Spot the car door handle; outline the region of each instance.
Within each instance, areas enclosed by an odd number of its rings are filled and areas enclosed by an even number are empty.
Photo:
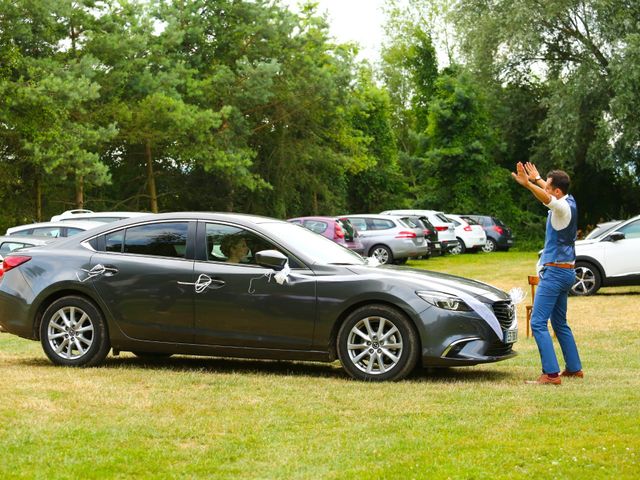
[[[178,281],[177,283],[180,285],[194,285],[196,293],[202,293],[209,288],[215,289],[223,287],[227,283],[222,280],[217,279],[213,279],[205,274],[200,274],[196,282],[184,282]]]
[[[107,276],[112,276],[118,273],[119,271],[116,267],[109,265],[105,266],[104,267],[104,275]]]

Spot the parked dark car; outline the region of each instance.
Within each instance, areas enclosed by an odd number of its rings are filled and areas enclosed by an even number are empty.
[[[502,250],[507,251],[514,245],[515,239],[510,228],[505,225],[501,220],[493,216],[477,215],[461,215],[463,218],[468,217],[480,224],[483,228],[487,236],[487,240],[485,246],[481,249],[485,252],[493,252],[497,250]]]
[[[312,216],[300,217],[288,219],[287,221],[296,224],[301,225],[316,233],[320,234],[341,245],[359,254],[364,254],[364,249],[363,244],[359,237],[357,229],[355,229],[348,218]]]
[[[429,243],[429,251],[427,255],[423,256],[423,258],[429,258],[433,255],[442,255],[443,253],[442,245],[438,238],[438,234],[436,229],[429,221],[427,217],[423,216],[402,216],[403,221],[414,228],[420,228],[423,230],[425,237]]]
[[[140,356],[178,354],[325,361],[340,359],[347,374],[365,380],[395,380],[405,377],[416,365],[461,366],[500,361],[516,355],[512,348],[518,334],[513,302],[507,293],[480,282],[444,274],[393,266],[375,266],[358,255],[300,226],[269,218],[237,214],[173,213],[123,220],[57,242],[8,254],[0,271],[0,326],[10,333],[41,342],[44,352],[55,365],[92,366],[101,363],[109,352],[131,351]]]

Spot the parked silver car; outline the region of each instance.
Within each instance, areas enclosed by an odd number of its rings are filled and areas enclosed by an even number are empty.
[[[348,218],[353,226],[358,230],[364,249],[364,255],[375,257],[381,264],[404,263],[409,258],[427,255],[429,249],[427,240],[422,229],[410,227],[397,216],[370,214],[341,215]]]
[[[446,252],[458,247],[459,243],[456,237],[454,224],[447,218],[443,212],[432,210],[408,209],[402,209],[400,210],[388,210],[381,213],[383,215],[399,215],[403,216],[408,215],[421,216],[425,216],[435,228],[438,234],[438,239],[442,246],[443,252]]]

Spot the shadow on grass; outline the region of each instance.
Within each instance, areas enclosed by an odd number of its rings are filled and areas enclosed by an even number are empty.
[[[599,292],[595,295],[600,296],[610,296],[608,297],[617,296],[640,296],[640,291],[628,291],[626,292]]]
[[[236,374],[271,375],[319,378],[342,379],[348,381],[353,381],[341,367],[339,362],[327,363],[269,360],[233,359],[214,357],[201,357],[176,355],[168,358],[108,357],[98,369],[116,369],[163,370],[177,372],[202,372],[231,375]],[[473,382],[495,382],[508,381],[511,375],[505,371],[482,369],[482,367],[444,368],[422,368],[418,367],[403,381],[408,382],[442,383]],[[32,358],[16,359],[11,364],[25,366],[60,368],[53,365],[45,358]]]
[[[243,359],[200,356],[175,355],[170,357],[142,358],[127,355],[125,356],[108,356],[103,363],[95,368],[115,370],[119,369],[160,370],[176,372],[202,372],[231,375],[236,374],[271,375],[339,379],[353,381],[342,368],[338,361],[331,363],[293,361],[287,360]],[[448,368],[440,367],[418,367],[403,381],[410,382],[443,383],[470,382],[496,382],[507,381],[513,375],[501,369],[493,369],[489,366],[478,365],[473,367]],[[44,355],[36,357],[17,356],[10,358],[5,358],[2,364],[8,366],[32,367],[58,369],[63,367],[54,366]]]

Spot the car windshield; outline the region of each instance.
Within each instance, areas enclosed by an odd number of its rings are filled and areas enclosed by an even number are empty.
[[[362,257],[348,249],[341,246],[321,235],[314,233],[307,229],[291,223],[266,223],[261,225],[274,239],[279,240],[285,245],[290,245],[311,258],[314,264],[326,265],[333,264],[362,265],[366,263]]]
[[[603,224],[599,225],[591,232],[584,239],[593,239],[601,236],[612,231],[619,225],[623,222],[621,221],[616,221],[614,222],[607,222]]]

